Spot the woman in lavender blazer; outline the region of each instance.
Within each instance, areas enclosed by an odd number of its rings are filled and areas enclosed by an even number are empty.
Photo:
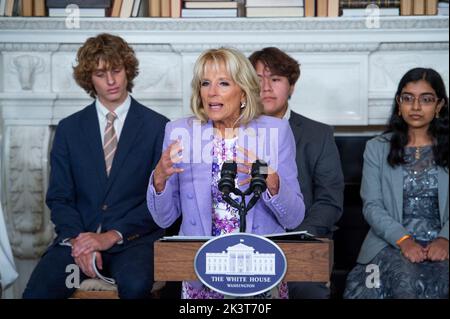
[[[195,63],[192,84],[191,109],[196,116],[171,122],[166,125],[162,156],[151,176],[147,196],[147,205],[154,220],[161,228],[168,228],[182,215],[180,234],[188,236],[197,235],[217,236],[228,233],[239,231],[239,216],[238,211],[224,201],[218,187],[221,167],[224,161],[233,160],[238,163],[238,172],[235,185],[243,191],[248,188],[250,179],[250,168],[255,159],[262,159],[268,163],[267,189],[253,208],[248,212],[246,220],[246,232],[258,234],[278,233],[298,226],[304,218],[304,204],[297,177],[294,137],[287,121],[262,115],[262,106],[259,99],[259,85],[257,75],[247,58],[237,50],[225,48],[206,50]],[[223,296],[198,284],[185,282],[183,286],[183,298],[222,298]],[[262,296],[268,298],[287,298],[287,288],[282,283],[275,295]]]

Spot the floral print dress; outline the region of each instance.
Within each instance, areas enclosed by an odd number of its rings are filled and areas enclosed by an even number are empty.
[[[237,143],[237,137],[230,139],[223,139],[219,137],[214,137],[213,142],[212,180],[212,236],[218,236],[235,232],[239,232],[240,223],[238,210],[234,208],[224,201],[221,193],[218,188],[218,183],[221,176],[220,171],[224,162],[228,160],[232,160],[236,161],[237,155],[236,147]],[[185,282],[182,283],[182,299],[223,299],[227,297],[222,294],[214,291],[199,282]],[[257,299],[288,299],[288,288],[286,283],[282,283],[269,291],[251,298]],[[240,202],[240,197],[230,194],[231,197],[238,202]]]
[[[358,264],[348,275],[344,298],[353,299],[447,299],[449,288],[449,261],[433,262],[428,260],[420,263],[412,263],[402,255],[398,248],[391,246],[387,246],[376,255],[370,264],[378,265],[380,274],[379,287],[367,286],[366,281],[368,274],[366,270],[366,265]],[[433,151],[431,146],[425,146],[419,159],[415,159],[416,147],[405,147],[405,159],[406,163],[403,167],[403,218],[402,223],[405,228],[413,237],[416,242],[425,246],[439,235],[441,228],[438,195],[438,171],[434,159]]]

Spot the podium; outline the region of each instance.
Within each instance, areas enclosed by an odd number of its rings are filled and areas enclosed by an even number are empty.
[[[286,256],[287,264],[287,271],[283,281],[329,282],[333,263],[333,241],[328,239],[320,239],[320,242],[299,242],[273,241],[279,246]],[[154,243],[154,267],[155,281],[185,281],[198,280],[194,268],[194,259],[197,252],[205,242],[203,241],[163,241],[159,240]]]

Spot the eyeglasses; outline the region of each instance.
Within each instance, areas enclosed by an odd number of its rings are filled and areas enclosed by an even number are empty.
[[[423,94],[418,97],[418,102],[421,107],[434,106],[438,100],[438,99],[435,95],[431,94]],[[398,103],[403,105],[410,106],[414,105],[416,98],[413,94],[404,93],[397,97],[397,101]]]

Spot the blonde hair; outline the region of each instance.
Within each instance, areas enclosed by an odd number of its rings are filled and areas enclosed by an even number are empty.
[[[259,94],[260,90],[259,81],[256,73],[250,61],[239,51],[235,49],[222,47],[217,49],[210,49],[202,53],[194,65],[194,73],[191,85],[192,90],[191,99],[191,109],[195,116],[203,123],[207,122],[208,118],[203,106],[200,93],[201,87],[201,82],[204,76],[206,65],[211,62],[218,67],[222,62],[227,70],[231,78],[241,89],[244,93],[246,106],[241,109],[241,114],[236,124],[241,125],[247,124],[252,120],[256,118],[263,113],[263,107],[261,103]]]

